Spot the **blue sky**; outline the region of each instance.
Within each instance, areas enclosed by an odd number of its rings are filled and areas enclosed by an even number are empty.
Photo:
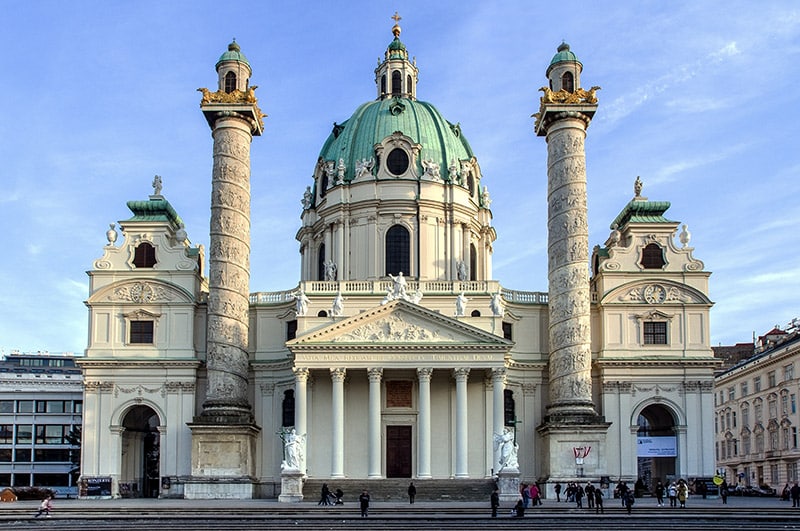
[[[567,41],[584,65],[583,86],[600,85],[600,106],[586,138],[591,245],[604,243],[612,220],[632,196],[634,178],[642,176],[645,197],[673,202],[666,217],[689,225],[695,255],[711,270],[712,344],[734,344],[799,316],[800,256],[797,241],[800,218],[800,143],[798,135],[800,108],[800,5],[796,2],[708,1],[572,2],[566,7],[531,1],[280,2],[50,1],[15,2],[0,0],[5,22],[0,38],[0,69],[6,82],[0,131],[2,246],[0,306],[0,351],[82,351],[86,347],[88,278],[85,273],[102,253],[108,223],[131,217],[125,201],[148,198],[154,174],[163,176],[163,192],[186,222],[191,241],[207,244],[211,171],[211,136],[199,109],[198,88],[216,84],[215,62],[234,36],[252,65],[261,108],[268,114],[263,135],[252,147],[252,292],[290,289],[299,279],[298,229],[302,194],[311,177],[317,155],[333,124],[347,119],[358,105],[375,97],[373,68],[391,40],[392,13],[401,12],[402,39],[420,67],[418,98],[435,104],[450,122],[459,122],[477,157],[490,192],[498,239],[494,247],[494,277],[513,290],[546,291],[546,148],[532,130],[545,70],[562,39]]]

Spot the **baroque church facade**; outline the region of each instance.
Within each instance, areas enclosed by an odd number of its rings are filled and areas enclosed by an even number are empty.
[[[250,286],[250,148],[264,126],[248,62],[236,42],[217,61],[218,86],[202,91],[201,110],[213,133],[210,247],[192,246],[181,218],[161,192],[160,177],[149,199],[127,202],[133,216],[108,229],[108,243],[90,271],[89,344],[81,364],[85,383],[82,462],[83,485],[104,485],[103,494],[199,498],[277,497],[284,502],[302,499],[303,484],[314,480],[376,482],[396,479],[500,482],[505,494],[516,497],[517,483],[541,481],[550,493],[555,482],[683,478],[713,475],[713,356],[709,343],[708,271],[694,256],[687,231],[664,216],[670,203],[643,198],[638,180],[631,200],[612,223],[608,240],[589,251],[584,140],[598,103],[595,91],[581,88],[582,64],[564,43],[545,70],[548,78],[534,128],[548,161],[548,292],[517,291],[492,278],[493,229],[490,197],[477,159],[459,126],[446,120],[433,105],[417,98],[418,69],[400,39],[400,26],[394,25],[394,36],[375,72],[375,99],[359,106],[348,120],[335,124],[314,165],[313,183],[305,183],[298,233],[302,268],[299,284],[281,292],[258,292]]]

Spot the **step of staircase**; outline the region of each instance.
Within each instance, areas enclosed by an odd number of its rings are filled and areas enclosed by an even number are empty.
[[[366,489],[373,501],[390,502],[408,501],[408,487],[412,479],[347,479],[306,479],[303,488],[304,500],[309,501],[319,500],[323,483],[327,483],[329,490],[333,492],[340,487],[344,493],[344,502],[357,502],[361,492]],[[416,501],[484,501],[488,503],[494,484],[493,479],[434,479],[418,480],[413,480],[417,492]]]

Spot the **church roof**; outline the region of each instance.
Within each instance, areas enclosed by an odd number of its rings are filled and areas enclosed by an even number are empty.
[[[575,53],[570,50],[570,46],[566,42],[562,42],[562,44],[557,48],[557,52],[552,59],[550,63],[550,67],[554,65],[561,62],[576,62],[582,66]]]
[[[447,121],[433,105],[429,103],[404,97],[396,97],[365,103],[358,107],[351,117],[341,124],[334,124],[334,130],[326,141],[320,153],[320,157],[325,160],[333,160],[344,159],[347,169],[346,181],[354,178],[355,162],[362,159],[368,159],[374,156],[374,146],[395,132],[401,132],[423,147],[418,160],[433,159],[444,171],[453,160],[467,160],[473,158],[473,152],[467,140],[461,133],[460,126]]]
[[[167,221],[172,223],[176,226],[180,226],[182,222],[180,217],[169,202],[162,197],[155,197],[145,201],[140,200],[136,201],[128,201],[127,206],[133,212],[134,216],[127,221],[157,221],[162,222]]]
[[[666,201],[649,201],[638,199],[634,199],[629,202],[611,224],[611,228],[620,228],[629,223],[676,223],[662,216],[670,206],[670,202]]]
[[[228,45],[227,51],[222,54],[215,66],[219,66],[220,63],[227,61],[236,61],[244,63],[249,66],[249,63],[245,56],[241,51],[240,46],[234,41]]]

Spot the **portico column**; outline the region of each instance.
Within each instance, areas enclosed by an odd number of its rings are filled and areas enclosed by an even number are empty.
[[[295,380],[295,429],[297,433],[302,436],[301,441],[305,441],[307,432],[307,382],[310,371],[306,368],[294,368]],[[301,453],[300,471],[305,472],[306,466],[305,449]]]
[[[460,478],[464,478],[469,477],[468,470],[468,425],[467,382],[470,369],[462,367],[454,369],[453,373],[456,380],[456,464],[455,477]]]
[[[382,477],[381,470],[381,387],[382,368],[368,368],[369,385],[368,426],[368,478],[378,478]]]
[[[343,386],[346,370],[343,368],[330,368],[332,383],[332,439],[331,443],[332,453],[331,478],[340,478],[344,477],[344,405]]]
[[[418,478],[431,478],[431,462],[430,457],[431,443],[430,382],[433,368],[418,368],[417,371],[419,382],[419,410],[417,423],[418,439]]]
[[[497,368],[492,370],[493,402],[493,436],[503,434],[505,422],[504,413],[504,388],[506,371],[505,368]],[[495,473],[501,469],[499,447],[494,451],[493,458],[493,466]]]

